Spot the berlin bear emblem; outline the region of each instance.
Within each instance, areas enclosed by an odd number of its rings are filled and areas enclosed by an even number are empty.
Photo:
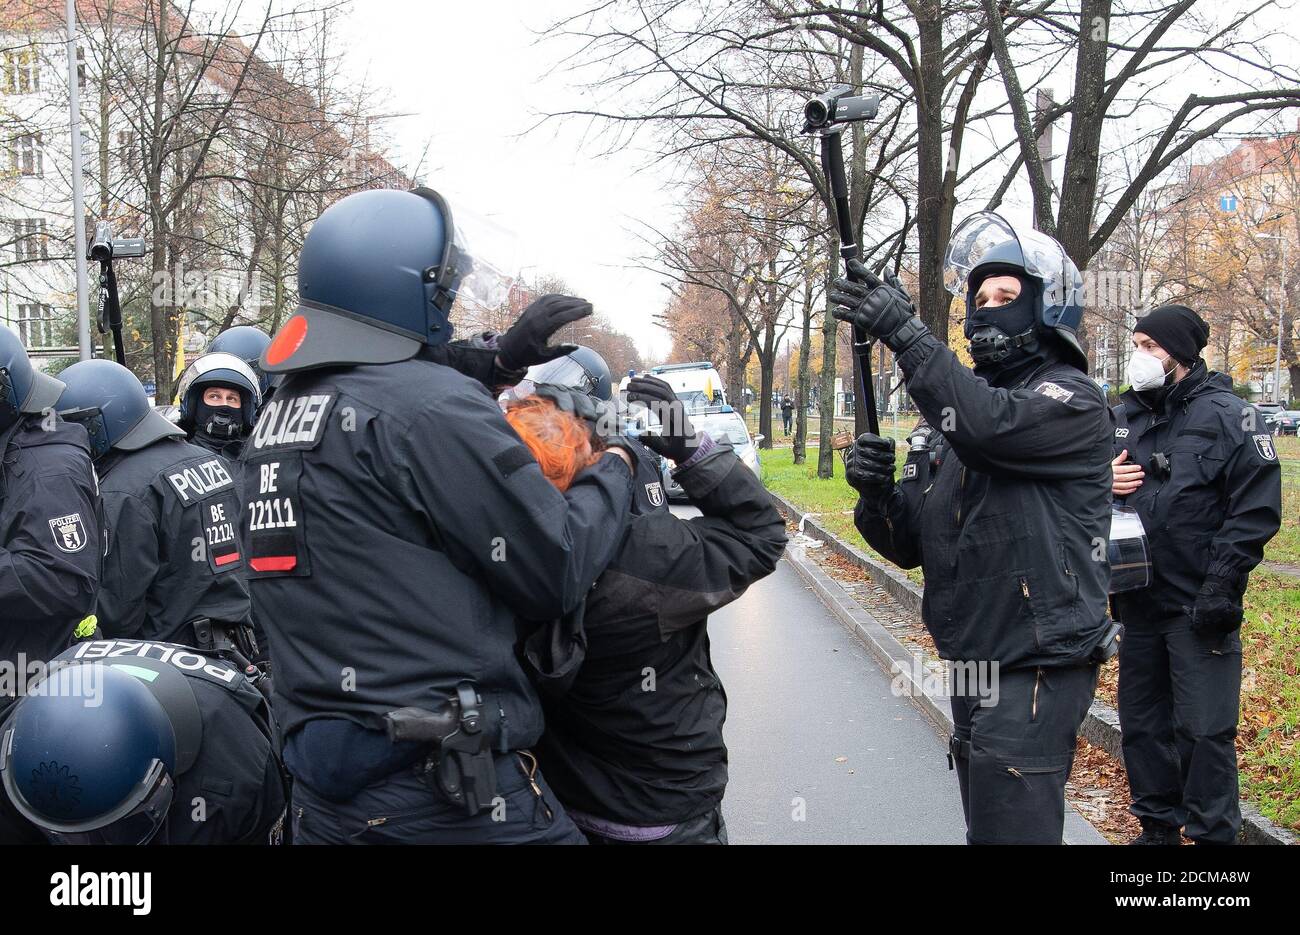
[[[80,512],[51,519],[49,523],[56,547],[66,553],[77,553],[85,547],[87,540],[86,530]]]
[[[1259,453],[1264,460],[1271,461],[1275,461],[1277,458],[1273,442],[1272,436],[1267,434],[1260,434],[1252,436]]]
[[[651,505],[657,508],[664,504],[664,492],[661,483],[657,482],[653,482],[645,485],[647,496]]]

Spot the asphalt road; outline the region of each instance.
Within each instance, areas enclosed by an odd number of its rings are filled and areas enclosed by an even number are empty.
[[[788,562],[782,561],[774,574],[749,590],[741,600],[713,616],[710,623],[713,658],[730,703],[725,735],[730,753],[730,780],[723,806],[731,843],[964,843],[964,824],[955,776],[947,770],[946,747],[930,724],[907,698],[892,695],[888,676],[807,588]]]

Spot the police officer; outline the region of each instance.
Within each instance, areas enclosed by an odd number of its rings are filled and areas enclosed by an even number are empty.
[[[230,662],[177,644],[131,640],[99,640],[77,644],[55,659],[46,680],[15,706],[0,730],[0,773],[7,802],[21,815],[31,836],[62,844],[266,844],[280,825],[285,807],[285,780],[275,754],[269,706],[261,692]]]
[[[190,441],[233,462],[238,460],[246,438],[255,424],[261,403],[258,374],[235,355],[224,352],[209,352],[196,359],[183,373],[179,386],[179,425],[185,430]]]
[[[212,651],[229,643],[249,660],[258,656],[251,632],[251,610],[238,534],[240,503],[231,464],[215,453],[185,441],[183,431],[153,410],[138,379],[126,368],[109,360],[87,360],[70,366],[62,375],[66,387],[57,406],[64,419],[87,427],[98,471],[110,538],[97,605],[99,625],[105,635],[176,642]]]
[[[581,836],[522,752],[537,741],[543,724],[540,704],[515,656],[515,616],[560,617],[578,604],[615,550],[625,523],[632,485],[626,455],[606,454],[563,495],[552,488],[484,385],[436,361],[435,349],[450,340],[450,307],[491,265],[467,252],[446,201],[430,189],[366,191],[340,200],[314,222],[299,260],[299,309],[279,331],[262,359],[264,371],[285,375],[244,451],[248,502],[244,525],[254,613],[267,624],[276,671],[273,694],[285,736],[285,763],[295,779],[296,840],[304,842],[579,841]],[[505,370],[516,371],[565,353],[545,343],[556,330],[592,310],[581,300],[549,295],[531,306],[495,350]],[[428,720],[441,732],[422,733]]]
[[[1098,658],[1113,649],[1113,633],[1106,612],[1108,570],[1095,545],[1106,541],[1109,506],[1110,427],[1103,395],[1091,379],[1074,331],[1081,314],[1081,277],[1058,243],[1039,232],[1014,228],[994,213],[980,213],[966,220],[953,234],[946,260],[948,287],[966,301],[965,332],[976,367],[968,370],[917,318],[912,303],[896,280],[882,282],[855,260],[831,293],[839,317],[884,342],[895,354],[921,415],[899,483],[895,483],[894,441],[866,433],[857,439],[847,460],[846,480],[860,492],[855,525],[872,547],[901,567],[925,569],[923,619],[953,677],[951,763],[957,769],[970,843],[1061,843],[1065,784],[1072,766],[1076,737],[1094,693]]]
[[[1123,629],[1118,696],[1125,764],[1132,793],[1131,809],[1144,828],[1133,844],[1180,844],[1179,829],[1199,844],[1233,844],[1241,824],[1235,744],[1240,695],[1242,600],[1250,571],[1262,560],[1264,547],[1280,526],[1280,467],[1272,438],[1255,408],[1234,396],[1230,376],[1208,370],[1201,356],[1209,335],[1209,327],[1193,310],[1179,304],[1159,307],[1135,322],[1129,386],[1116,410],[1114,494],[1136,509],[1150,540],[1152,580],[1148,588],[1116,595],[1116,607]]]
[[[34,369],[15,333],[0,327],[0,508],[0,645],[0,661],[13,667],[21,659],[46,662],[71,644],[75,628],[94,610],[103,549],[96,480],[85,430],[60,419],[53,409],[64,388],[61,382]]]
[[[786,545],[785,524],[760,481],[727,446],[695,430],[669,383],[646,375],[628,382],[628,401],[645,405],[658,418],[659,430],[620,442],[638,455],[632,519],[617,555],[586,599],[580,624],[587,646],[579,669],[559,690],[543,693],[547,727],[537,753],[554,790],[590,842],[605,844],[726,844],[721,805],[727,782],[727,751],[723,737],[727,696],[709,655],[708,615],[742,596],[750,585],[772,573]],[[660,477],[659,456],[674,462],[674,477],[703,515],[687,521],[669,512]],[[587,414],[580,402],[553,396],[563,409]],[[555,667],[533,666],[534,676],[546,678]],[[540,655],[532,642],[527,647],[529,661],[535,664]],[[542,385],[537,394],[551,397],[555,388]],[[581,384],[570,389],[575,397],[585,391]]]

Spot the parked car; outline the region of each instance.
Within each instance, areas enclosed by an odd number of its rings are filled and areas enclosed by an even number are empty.
[[[751,436],[743,417],[730,406],[723,406],[695,410],[690,413],[690,419],[695,428],[709,435],[716,441],[730,444],[738,457],[757,477],[761,477],[761,465],[757,451],[757,445],[764,438],[762,434]],[[670,500],[686,499],[685,491],[671,478],[670,465],[665,461],[663,465],[663,484]]]
[[[1269,417],[1268,421],[1274,435],[1290,435],[1295,436],[1300,435],[1300,410],[1286,410]]]
[[[1254,404],[1255,408],[1260,412],[1264,419],[1266,424],[1271,424],[1274,417],[1280,414],[1283,410],[1282,404],[1275,402],[1259,402]]]

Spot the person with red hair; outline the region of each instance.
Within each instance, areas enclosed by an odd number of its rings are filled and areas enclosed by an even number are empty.
[[[628,400],[643,403],[660,418],[660,434],[603,439],[573,413],[601,415],[600,407],[575,390],[569,400],[554,387],[538,387],[538,395],[507,404],[506,417],[559,490],[608,442],[636,454],[632,518],[615,557],[590,591],[578,621],[568,620],[567,636],[586,649],[577,671],[562,679],[539,666],[536,652],[524,652],[533,679],[541,684],[546,726],[536,753],[554,792],[591,843],[726,844],[721,804],[727,782],[727,753],[722,734],[727,698],[709,657],[708,614],[739,598],[751,584],[772,573],[786,545],[785,525],[760,481],[727,446],[695,431],[668,383],[645,375],[629,382]],[[669,512],[659,473],[659,455],[675,463],[674,476],[703,515],[686,521]]]

